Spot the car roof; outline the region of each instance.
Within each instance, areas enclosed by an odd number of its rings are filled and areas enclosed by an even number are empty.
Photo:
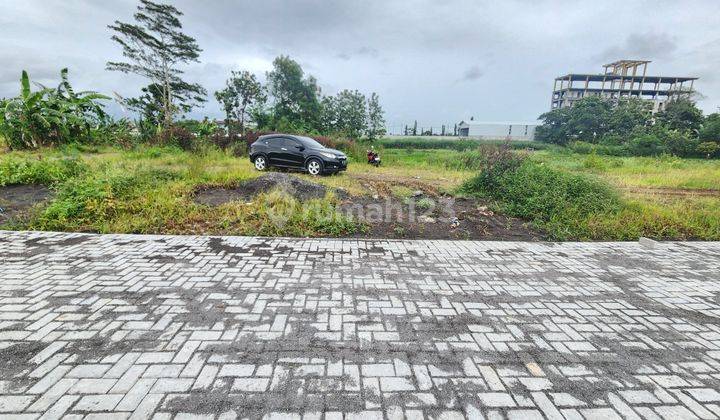
[[[298,139],[298,136],[289,134],[279,133],[273,133],[271,134],[267,134],[259,136],[258,139],[264,139],[276,137],[288,137]]]

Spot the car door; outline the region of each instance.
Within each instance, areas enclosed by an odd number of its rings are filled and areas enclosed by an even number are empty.
[[[285,164],[283,159],[283,155],[284,139],[280,137],[274,137],[267,140],[267,154],[268,160],[270,165],[275,165],[284,166]]]
[[[285,161],[288,166],[300,167],[304,167],[304,152],[303,154],[304,146],[300,142],[294,139],[289,138],[285,138],[284,144],[284,148],[283,152]]]

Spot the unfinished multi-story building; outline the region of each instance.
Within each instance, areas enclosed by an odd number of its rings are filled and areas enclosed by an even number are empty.
[[[697,77],[654,76],[647,75],[647,65],[651,61],[637,60],[622,60],[604,65],[604,73],[598,74],[569,74],[555,78],[551,104],[552,109],[572,106],[574,102],[585,97],[595,95],[613,100],[617,100],[622,97],[638,97],[653,102],[653,113],[663,110],[667,102],[677,96],[693,93],[693,84]]]

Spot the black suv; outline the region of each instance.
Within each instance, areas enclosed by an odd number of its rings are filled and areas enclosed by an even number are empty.
[[[261,135],[250,147],[250,159],[256,169],[262,171],[270,167],[279,167],[294,168],[304,170],[313,175],[318,175],[326,173],[336,173],[347,169],[347,156],[338,150],[327,148],[309,137],[284,134]]]

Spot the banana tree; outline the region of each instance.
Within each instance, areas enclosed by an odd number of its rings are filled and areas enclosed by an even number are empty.
[[[0,132],[6,140],[11,148],[34,148],[74,141],[84,141],[89,135],[91,127],[106,123],[107,116],[100,101],[111,98],[91,91],[75,93],[68,80],[66,68],[61,73],[61,83],[55,90],[40,85],[38,90],[32,91],[29,77],[26,71],[22,71],[20,95],[14,98],[5,99],[0,102]]]

